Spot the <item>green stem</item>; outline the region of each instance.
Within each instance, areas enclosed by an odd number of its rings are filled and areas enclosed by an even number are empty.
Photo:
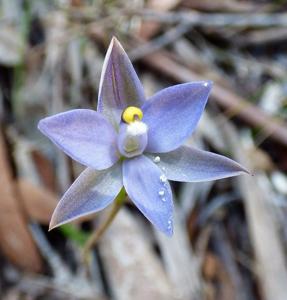
[[[87,265],[89,257],[89,254],[92,248],[99,240],[108,228],[116,216],[120,209],[124,203],[126,198],[126,194],[124,188],[123,188],[115,199],[114,204],[109,214],[106,219],[96,230],[89,238],[84,246],[83,251],[83,260]]]

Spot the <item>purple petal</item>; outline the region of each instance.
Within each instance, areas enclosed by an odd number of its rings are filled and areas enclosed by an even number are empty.
[[[168,182],[162,179],[163,174],[161,170],[146,157],[142,155],[134,158],[125,160],[123,163],[123,180],[124,186],[130,198],[145,216],[155,227],[169,236],[171,236],[173,232],[172,216],[173,210],[172,194],[170,186]]]
[[[68,155],[77,161],[85,165],[99,170],[108,168],[114,164],[118,159],[116,140],[116,133],[112,125],[100,114],[95,111],[86,109],[78,109],[62,113],[42,119],[39,123],[38,127],[41,132],[45,135]]]
[[[94,213],[107,207],[115,198],[122,188],[122,169],[121,164],[118,163],[108,170],[96,171],[90,168],[85,169],[63,196],[56,208],[52,216],[50,224],[50,230],[61,225],[69,222],[83,216]]]
[[[149,129],[147,151],[154,153],[158,151],[158,153],[171,151],[179,147],[192,133],[197,125],[206,104],[212,85],[212,83],[208,81],[201,81],[176,85],[165,89],[157,93],[144,103],[142,108],[144,116],[142,121],[148,125]]]
[[[192,148],[183,146],[169,153],[163,153],[159,155],[160,160],[157,164],[164,172],[168,179],[176,181],[189,182],[195,182],[215,180],[223,178],[235,176],[246,173],[250,173],[246,169],[236,162],[224,156],[213,153]],[[154,159],[156,155],[151,155],[147,155],[152,159]]]
[[[123,48],[117,39],[113,38],[108,49],[103,66],[99,88],[98,105],[98,111],[104,114],[116,128],[120,121],[122,112],[126,107],[131,106],[141,107],[145,99],[143,88],[135,71],[128,57]]]

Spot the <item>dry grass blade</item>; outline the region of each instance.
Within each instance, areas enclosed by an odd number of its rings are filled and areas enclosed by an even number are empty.
[[[173,299],[173,290],[165,274],[163,269],[149,245],[144,238],[138,228],[135,220],[126,210],[122,209],[117,216],[109,229],[103,237],[99,244],[101,254],[103,257],[112,291],[116,299],[121,300],[142,300],[151,299],[164,300]]]
[[[228,0],[219,0],[215,1],[211,0],[198,0],[192,1],[187,0],[183,1],[183,6],[186,7],[193,9],[208,11],[219,11],[240,12],[249,12],[256,9],[260,8],[259,4],[251,3],[246,1]]]
[[[238,45],[242,47],[249,45],[265,45],[269,43],[279,42],[284,41],[286,41],[287,37],[287,29],[285,28],[268,28],[264,30],[259,30],[250,32],[238,37],[237,40]]]
[[[20,63],[21,63],[23,54],[25,49],[25,45],[23,39],[21,35],[17,30],[17,29],[11,26],[2,24],[0,26],[0,63],[1,65],[10,66],[14,66]]]
[[[187,299],[198,300],[202,299],[203,291],[202,279],[200,273],[200,260],[198,256],[196,256],[191,247],[185,226],[185,222],[182,221],[180,217],[180,212],[176,206],[174,217],[174,234],[172,239],[171,239],[156,231],[156,235],[166,268],[168,276],[174,286],[178,300],[183,300]]]
[[[18,266],[27,270],[36,272],[41,270],[42,266],[41,259],[27,227],[20,203],[21,200],[15,189],[10,168],[8,164],[8,158],[6,154],[7,152],[3,137],[0,133],[0,171],[1,169],[0,184],[1,193],[0,202],[0,247],[3,253],[14,263]]]
[[[237,178],[241,192],[244,198],[245,207],[250,230],[250,234],[254,249],[256,258],[257,272],[261,285],[260,284],[265,300],[279,300],[286,299],[286,291],[287,273],[286,264],[283,247],[280,238],[277,221],[275,217],[274,210],[271,199],[272,194],[267,187],[262,185],[261,175],[243,176]],[[239,142],[239,138],[234,128],[225,122],[224,130],[231,149],[233,150],[236,159],[251,169],[253,169],[252,161],[249,160],[245,154],[246,152]]]
[[[178,39],[190,30],[190,24],[180,23],[180,24],[169,30],[160,36],[154,39],[147,42],[141,46],[138,47],[132,50],[128,53],[130,59],[133,61],[137,60],[160,49],[177,40]]]
[[[156,20],[159,22],[169,24],[173,24],[182,22],[196,26],[213,27],[211,28],[220,27],[231,27],[235,28],[258,27],[262,27],[266,28],[274,26],[275,27],[287,27],[287,22],[286,13],[259,13],[255,14],[251,13],[246,13],[242,14],[238,13],[213,13],[215,14],[202,13],[195,11],[164,12],[160,12],[149,10],[141,10],[143,11],[133,13],[143,16],[146,20]]]

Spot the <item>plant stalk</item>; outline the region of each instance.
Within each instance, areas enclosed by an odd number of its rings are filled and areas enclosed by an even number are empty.
[[[84,246],[82,254],[83,261],[86,265],[87,264],[89,260],[89,256],[90,252],[93,247],[99,240],[105,232],[107,230],[119,211],[123,205],[125,201],[126,197],[126,194],[124,188],[123,188],[115,199],[114,204],[109,214],[106,219],[95,231],[89,238]]]

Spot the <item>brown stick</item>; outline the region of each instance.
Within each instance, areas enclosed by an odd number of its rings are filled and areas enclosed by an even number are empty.
[[[0,131],[0,168],[1,172],[0,181],[0,188],[1,192],[0,203],[0,250],[9,260],[17,265],[17,266],[27,270],[36,272],[42,270],[42,262],[34,242],[28,229],[28,225],[23,214],[19,201],[21,200],[15,188],[11,170],[8,160],[6,145],[1,130]]]
[[[206,13],[201,13],[196,11],[162,12],[155,11],[147,9],[144,9],[140,11],[132,11],[133,15],[138,15],[142,16],[146,20],[155,20],[160,23],[171,24],[179,23],[183,22],[195,26],[200,26],[216,28],[223,27],[243,28],[250,27],[287,27],[287,13],[250,13],[246,14],[232,13],[212,13],[214,14]]]
[[[58,202],[57,196],[52,193],[48,190],[39,186],[34,185],[28,180],[23,178],[19,178],[16,182],[16,186],[18,193],[21,198],[24,207],[28,217],[42,224],[48,225],[49,224],[52,213],[56,206]]]

